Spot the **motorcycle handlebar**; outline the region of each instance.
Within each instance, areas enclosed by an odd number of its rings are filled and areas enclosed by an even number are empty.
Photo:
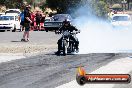
[[[80,33],[80,29],[79,31],[71,32],[69,33],[72,34],[76,34]],[[58,31],[57,30],[56,34],[62,34],[62,32]]]
[[[71,32],[71,34],[77,34],[81,32],[79,31],[74,31],[76,32]]]

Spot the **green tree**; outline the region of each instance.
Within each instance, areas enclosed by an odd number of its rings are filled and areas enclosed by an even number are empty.
[[[73,9],[83,6],[87,6],[87,8],[91,8],[92,9],[92,13],[93,13],[98,16],[101,17],[106,15],[108,11],[108,7],[107,2],[106,0],[47,0],[47,4],[50,8],[54,9],[58,9],[56,10],[60,13],[64,12],[62,13],[69,11],[70,11],[74,12],[75,10]]]
[[[7,7],[8,8],[20,8],[20,7],[22,0],[0,0],[0,5],[3,5]]]
[[[108,4],[106,0],[88,0],[87,2],[87,0],[84,2],[84,6],[86,4],[88,8],[91,8],[89,9],[93,12],[90,12],[94,15],[98,16],[99,17],[104,17],[102,18],[106,17],[106,15],[108,12]]]
[[[82,3],[82,0],[46,0],[46,2],[48,6],[49,7],[53,9],[56,9],[59,13],[66,12],[70,10],[71,12],[72,8],[76,8],[81,1]]]
[[[106,16],[107,12],[108,14],[108,7],[104,0],[100,0],[97,4],[95,10],[96,8],[95,12],[96,10],[96,14],[98,17],[102,17],[103,15],[103,17]]]

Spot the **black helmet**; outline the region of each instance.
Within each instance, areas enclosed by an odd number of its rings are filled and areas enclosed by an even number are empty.
[[[66,24],[70,25],[70,24],[69,20],[68,22],[66,18],[63,22],[64,26]]]

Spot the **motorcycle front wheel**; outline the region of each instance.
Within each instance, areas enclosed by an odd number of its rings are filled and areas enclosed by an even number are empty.
[[[63,54],[64,56],[67,55],[67,43],[65,39],[63,42]]]

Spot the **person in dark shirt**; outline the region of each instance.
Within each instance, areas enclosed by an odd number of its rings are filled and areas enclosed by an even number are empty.
[[[78,31],[78,29],[77,29],[73,26],[69,23],[71,22],[65,20],[63,23],[63,25],[59,30],[60,32],[68,30],[68,31],[73,32],[74,31]]]
[[[24,22],[25,32],[24,32],[22,41],[28,41],[29,41],[29,37],[30,25],[32,22],[31,20],[31,16],[30,12],[31,6],[30,5],[26,6],[26,9],[24,11]],[[27,37],[27,40],[26,39],[25,37]]]
[[[42,18],[42,14],[40,14],[40,11],[37,11],[36,16],[36,25],[38,30],[42,29],[41,28],[41,27],[40,23]]]
[[[63,20],[63,25],[59,30],[60,34],[61,33],[68,30],[69,32],[78,31],[79,33],[79,30],[75,28],[75,27],[71,25],[69,21],[65,20],[64,22]],[[79,48],[78,49],[79,43],[78,38],[74,36],[71,35],[70,38],[72,40],[75,42],[76,51],[78,52]],[[55,53],[59,55],[60,53],[61,46],[62,42],[62,36],[58,41],[58,51]]]

